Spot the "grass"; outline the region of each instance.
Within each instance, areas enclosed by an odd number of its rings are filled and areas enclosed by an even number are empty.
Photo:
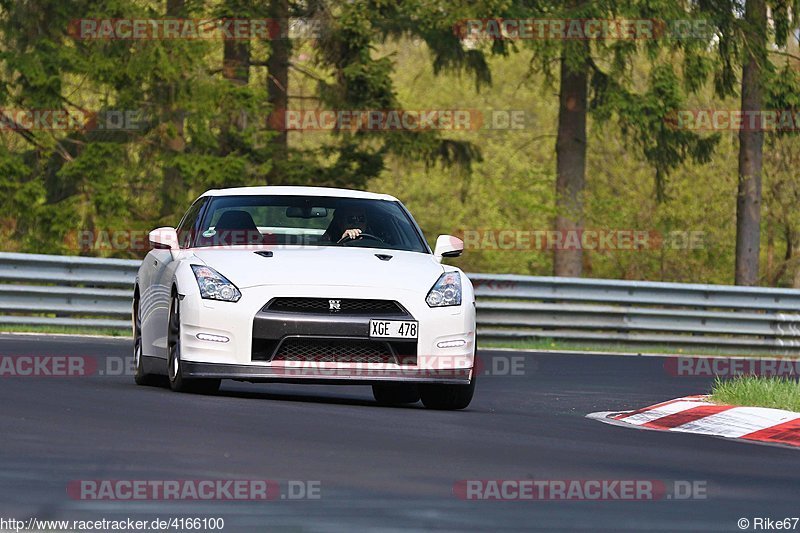
[[[609,343],[582,343],[549,339],[542,339],[479,342],[479,348],[508,348],[524,350],[554,350],[641,353],[654,354],[674,354],[690,356],[699,355],[713,355],[728,356],[735,355],[753,357],[773,357],[781,354],[766,350],[724,349],[698,346],[690,348],[682,347],[635,344]]]
[[[734,379],[726,380],[716,379],[712,389],[711,400],[717,403],[732,405],[773,408],[800,412],[800,384],[797,380],[786,377],[772,377],[742,376]]]
[[[116,337],[131,337],[132,335],[130,328],[86,328],[66,326],[47,326],[7,324],[0,324],[0,332],[11,333],[32,333],[55,334],[92,335],[102,335]]]

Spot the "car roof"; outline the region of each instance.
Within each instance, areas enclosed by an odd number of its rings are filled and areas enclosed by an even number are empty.
[[[349,198],[398,201],[394,196],[350,189],[319,187],[295,186],[256,186],[254,187],[241,187],[209,190],[202,194],[201,197],[212,196],[267,195],[300,196],[339,197]]]

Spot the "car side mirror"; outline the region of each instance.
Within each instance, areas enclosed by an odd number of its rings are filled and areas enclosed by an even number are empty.
[[[435,258],[440,261],[444,257],[457,257],[461,255],[464,248],[464,244],[462,240],[456,237],[449,235],[439,235],[436,242],[434,253]]]
[[[178,237],[175,228],[171,227],[163,227],[152,230],[149,234],[149,240],[150,244],[153,249],[178,250],[179,248]]]

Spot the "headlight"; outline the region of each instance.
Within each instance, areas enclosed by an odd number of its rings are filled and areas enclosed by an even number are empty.
[[[202,299],[207,299],[233,302],[237,302],[241,297],[241,293],[237,287],[226,278],[210,267],[198,265],[191,265],[199,287]]]
[[[462,304],[462,290],[459,272],[445,272],[440,277],[429,292],[426,298],[426,302],[429,307],[435,307],[458,306]]]

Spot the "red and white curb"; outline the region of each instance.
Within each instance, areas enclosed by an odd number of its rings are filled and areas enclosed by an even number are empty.
[[[588,414],[587,417],[611,424],[645,429],[709,435],[741,440],[795,447],[800,447],[800,413],[776,409],[756,407],[743,407],[715,404],[708,401],[708,396],[689,396],[668,401],[632,411],[620,412],[600,412]]]

